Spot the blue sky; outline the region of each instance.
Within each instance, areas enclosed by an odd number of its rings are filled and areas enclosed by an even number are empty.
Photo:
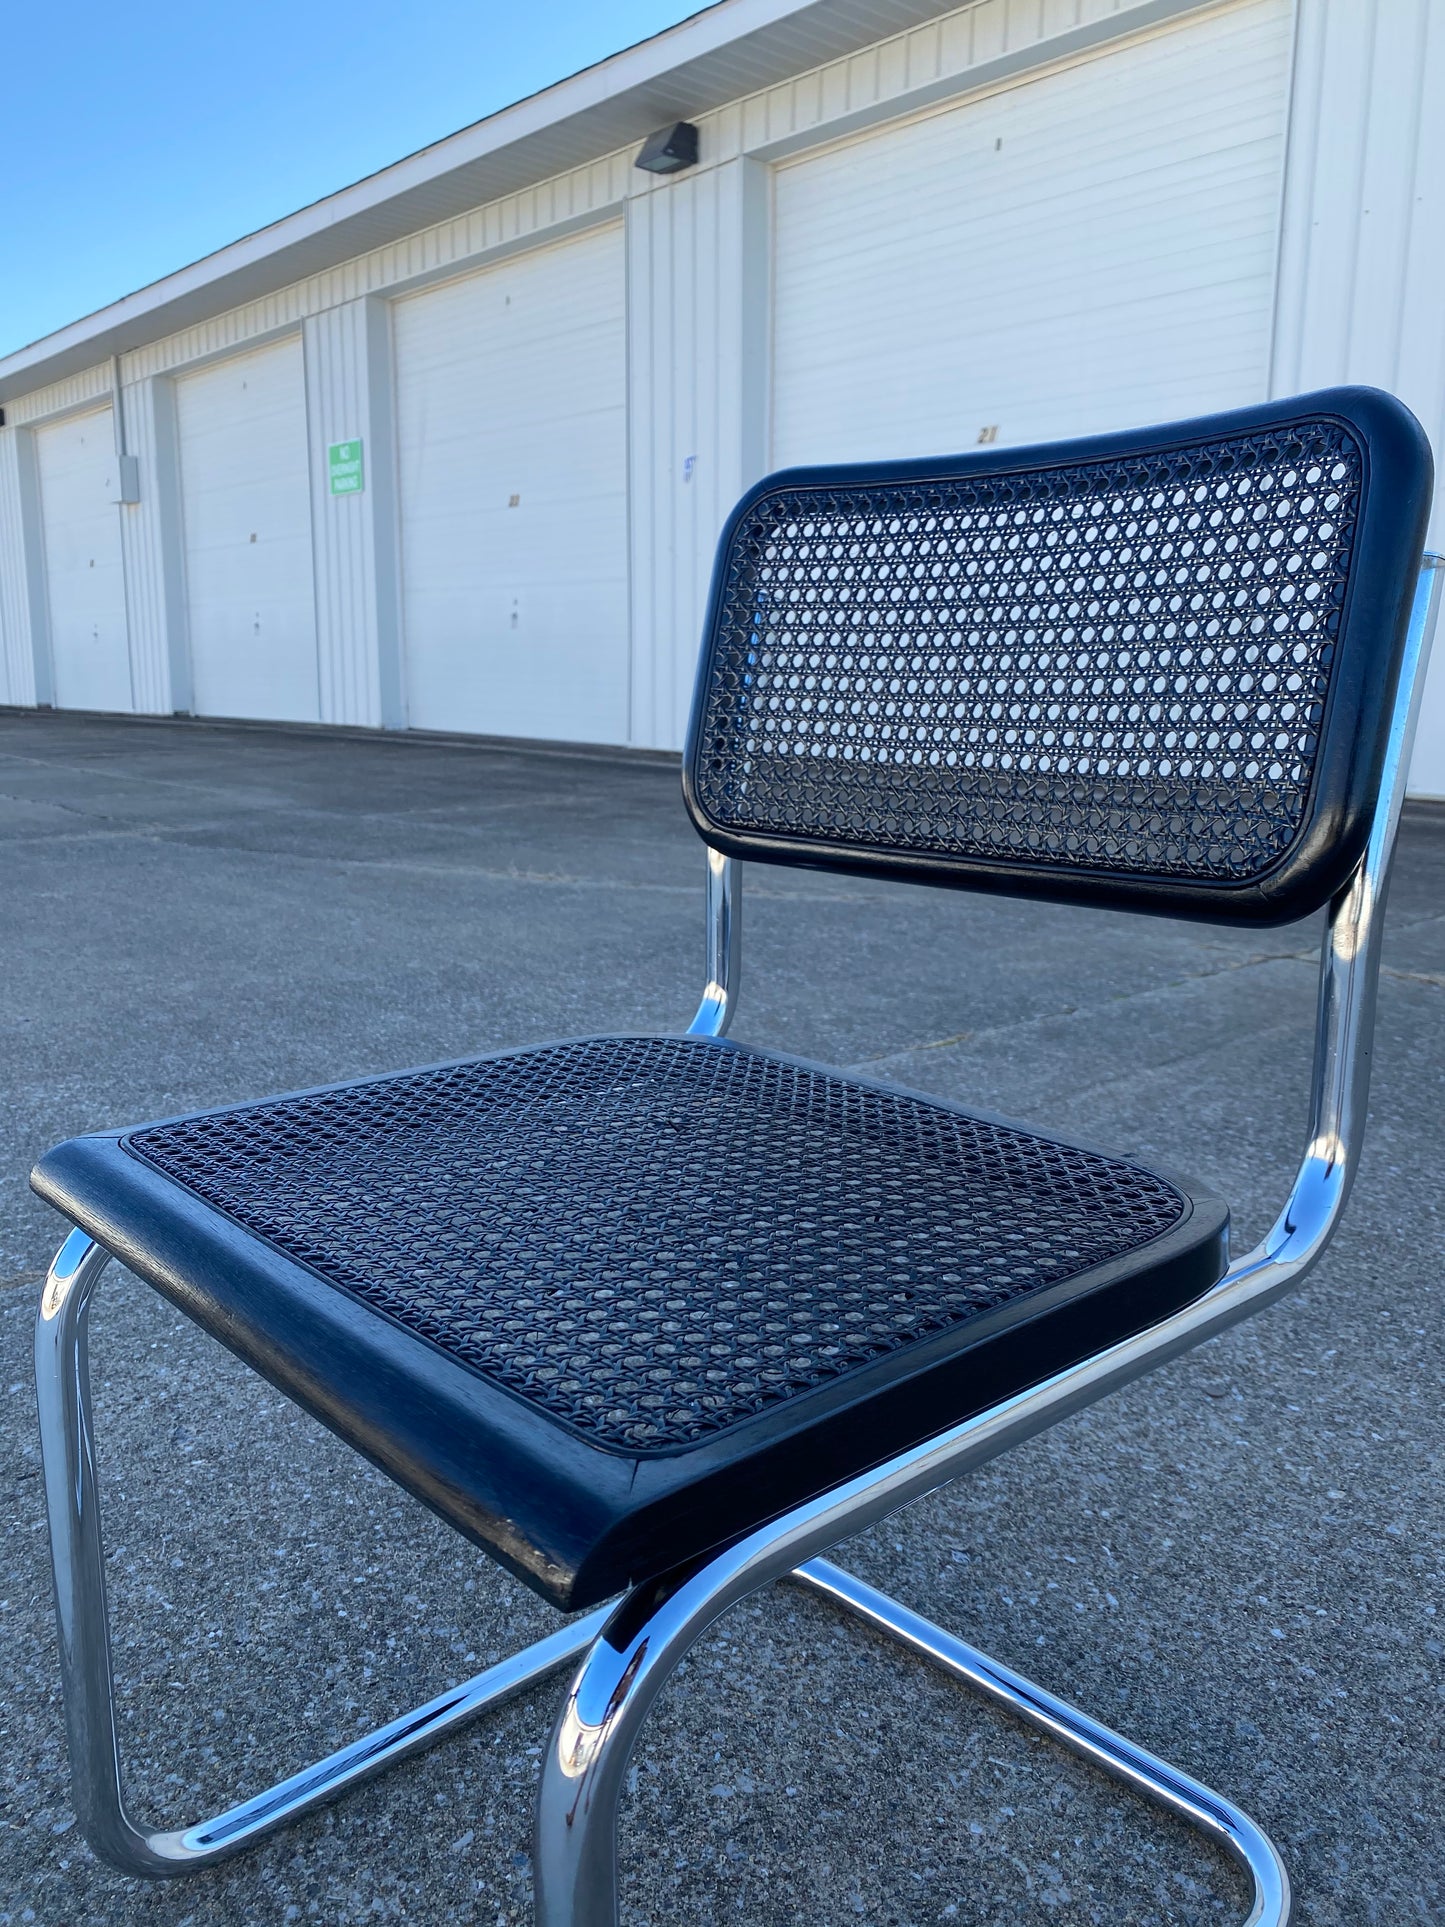
[[[702,0],[538,0],[528,7],[485,0],[388,0],[251,0],[244,6],[44,4],[10,9],[4,34],[5,74],[0,128],[0,354],[11,351],[514,101],[697,12]]]

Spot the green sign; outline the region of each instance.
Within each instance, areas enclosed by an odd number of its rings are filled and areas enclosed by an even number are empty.
[[[363,444],[361,438],[328,446],[328,467],[330,492],[333,496],[360,493],[364,488],[363,459]]]

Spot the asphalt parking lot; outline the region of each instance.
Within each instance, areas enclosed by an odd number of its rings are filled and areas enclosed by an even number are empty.
[[[0,1104],[0,1285],[5,1489],[0,1591],[0,1922],[216,1927],[225,1922],[528,1921],[530,1799],[558,1688],[548,1686],[232,1864],[158,1889],[113,1876],[88,1854],[69,1809],[28,1354],[37,1284],[62,1227],[25,1187],[33,1157],[73,1132],[593,1029],[676,1027],[693,1010],[701,976],[701,855],[667,764],[422,741],[0,713]],[[1445,1726],[1445,1296],[1439,1173],[1445,1142],[1445,809],[1409,810],[1390,911],[1369,1142],[1344,1232],[1298,1296],[842,1548],[839,1560],[1240,1801],[1282,1847],[1308,1927],[1445,1918],[1441,1733]],[[130,1278],[113,1269],[96,1312],[94,1368],[122,1714],[133,1804],[155,1823],[182,1825],[353,1737],[553,1625],[552,1614]],[[702,1643],[661,1702],[636,1756],[623,1827],[624,1922],[1214,1924],[1243,1919],[1244,1887],[1214,1851],[808,1598],[778,1587],[739,1607]],[[1301,1145],[1318,929],[1250,934],[757,869],[748,875],[740,1035],[1169,1162],[1224,1191],[1241,1249],[1273,1216]]]

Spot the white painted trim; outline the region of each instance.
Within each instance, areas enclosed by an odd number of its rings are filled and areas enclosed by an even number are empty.
[[[743,158],[741,282],[738,294],[742,310],[742,329],[739,407],[741,484],[745,490],[768,471],[771,447],[773,208],[774,168],[753,157]]]
[[[1303,32],[1303,11],[1301,0],[1292,0],[1291,41],[1285,109],[1285,123],[1278,210],[1274,269],[1271,290],[1271,312],[1266,398],[1278,396],[1281,300],[1285,282],[1287,234],[1290,230],[1290,216],[1298,172],[1298,111],[1301,94],[1300,80]]]
[[[12,706],[31,706],[35,700],[29,600],[24,569],[18,465],[19,430],[0,427],[0,625],[5,647],[4,701]]]
[[[298,348],[301,384],[301,419],[305,466],[306,535],[308,552],[313,648],[313,694],[315,717],[318,722],[329,720],[322,671],[322,635],[323,623],[318,574],[316,494],[323,465],[323,451],[313,444],[313,359],[304,327],[299,332]]]
[[[626,681],[624,719],[624,743],[631,748],[639,738],[639,627],[637,549],[640,499],[634,429],[638,397],[638,361],[635,338],[637,330],[634,308],[634,278],[636,242],[634,209],[624,204],[622,242],[624,299],[623,310],[623,366],[625,479],[623,513],[626,565]]]

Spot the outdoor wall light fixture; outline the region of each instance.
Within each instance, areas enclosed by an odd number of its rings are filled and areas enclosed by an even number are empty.
[[[671,174],[696,164],[699,156],[699,137],[696,125],[681,121],[652,133],[647,139],[635,158],[635,166],[642,170],[660,174]]]

